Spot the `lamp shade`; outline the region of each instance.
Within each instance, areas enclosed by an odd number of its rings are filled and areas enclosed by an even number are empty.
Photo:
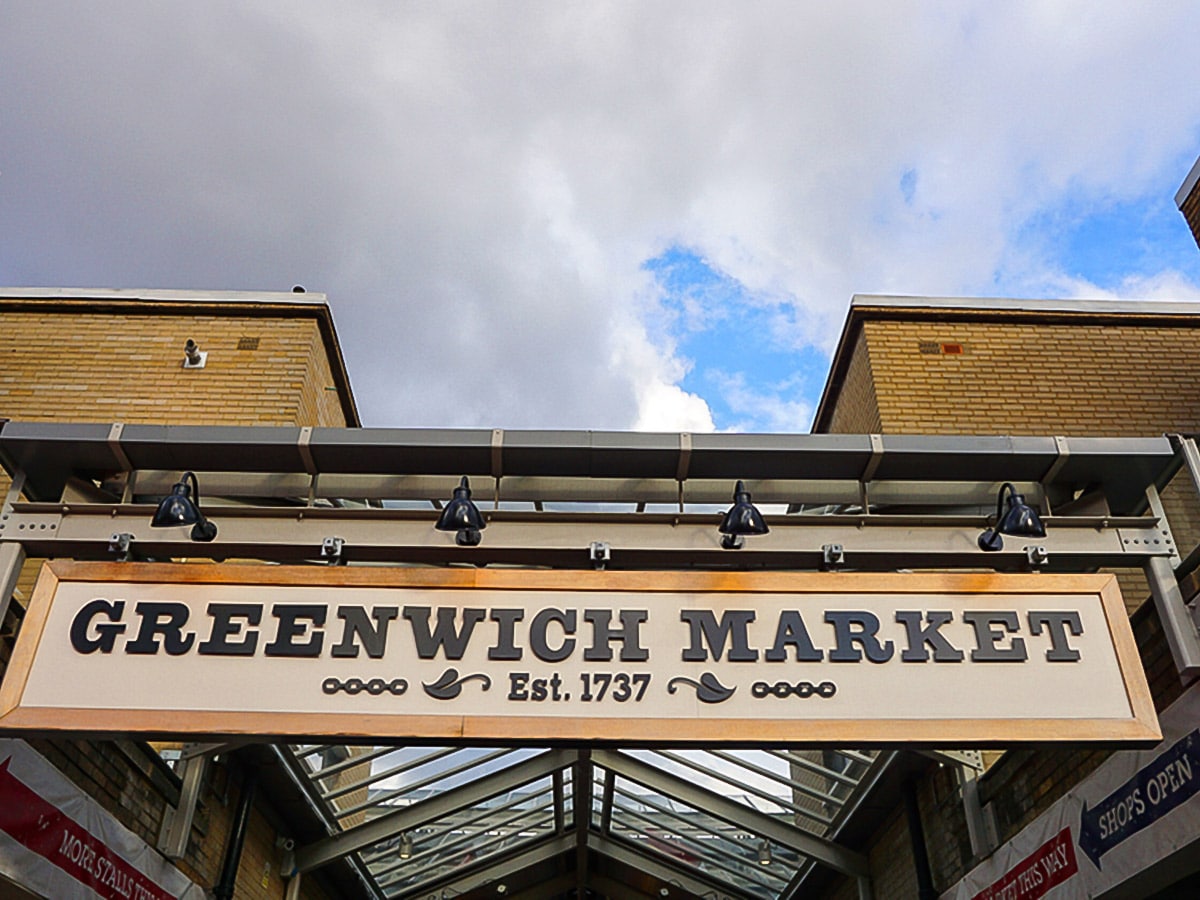
[[[168,527],[184,525],[193,525],[200,521],[201,517],[197,508],[190,497],[190,488],[183,480],[173,486],[170,494],[160,502],[151,522],[152,527]]]
[[[718,530],[722,534],[739,536],[768,534],[769,529],[759,510],[752,504],[750,493],[746,491],[743,481],[739,480],[736,484],[733,497],[734,504],[725,514]]]
[[[978,539],[978,547],[986,552],[996,552],[1003,549],[1003,535],[1030,537],[1046,537],[1046,530],[1036,510],[1026,503],[1023,495],[1016,493],[1014,486],[1006,482],[1001,487],[997,497],[996,525],[983,532]]]
[[[1006,509],[997,526],[997,531],[1006,535],[1036,537],[1046,537],[1046,530],[1036,511],[1026,503],[1023,495],[1017,494],[1014,489],[1011,494]]]
[[[151,527],[171,527],[185,525],[192,525],[190,536],[191,540],[199,542],[211,542],[217,535],[217,525],[206,519],[200,508],[198,483],[195,474],[189,471],[184,473],[179,482],[173,485],[171,493],[160,502],[151,522]]]
[[[435,526],[435,530],[457,532],[457,543],[462,546],[476,546],[480,541],[480,531],[487,527],[487,523],[477,507],[471,499],[468,477],[463,476],[458,487],[454,489],[452,498],[443,509]]]

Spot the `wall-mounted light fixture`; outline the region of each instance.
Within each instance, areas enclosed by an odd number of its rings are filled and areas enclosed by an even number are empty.
[[[467,476],[463,476],[458,487],[454,489],[452,498],[443,509],[435,526],[435,530],[456,532],[456,543],[461,546],[477,546],[481,540],[481,531],[488,526],[477,506],[471,501],[471,493]]]
[[[199,345],[193,340],[189,338],[185,344],[184,350],[185,356],[183,362],[183,368],[202,368],[206,365],[207,352],[201,351]]]
[[[210,542],[217,536],[217,526],[204,516],[200,508],[200,499],[197,479],[193,472],[189,471],[182,475],[180,481],[173,486],[171,494],[161,501],[151,521],[151,527],[171,527],[192,524],[190,539],[199,542]],[[190,490],[187,482],[190,478],[191,484]]]
[[[978,539],[978,545],[981,550],[989,552],[1000,551],[1003,547],[1002,535],[1033,537],[1045,537],[1046,533],[1045,528],[1036,511],[1026,503],[1023,495],[1017,494],[1013,485],[1007,482],[1001,486],[997,499],[996,521],[994,526],[981,533]]]
[[[410,834],[406,832],[401,835],[399,854],[400,859],[405,860],[411,858],[413,851],[413,840]]]
[[[758,509],[752,504],[750,493],[746,491],[743,481],[737,480],[733,495],[734,505],[726,512],[718,530],[723,536],[721,546],[725,549],[740,549],[744,544],[744,535],[765,535],[770,531]]]

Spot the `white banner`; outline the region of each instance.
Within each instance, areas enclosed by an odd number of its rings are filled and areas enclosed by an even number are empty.
[[[1186,846],[1200,840],[1200,685],[1194,685],[1159,718],[1164,740],[1151,750],[1117,752],[1047,811],[941,896],[944,900],[1082,900],[1098,896]]]
[[[126,828],[23,741],[0,739],[0,872],[20,886],[46,898],[98,898],[102,900],[204,900],[206,894],[152,848]]]

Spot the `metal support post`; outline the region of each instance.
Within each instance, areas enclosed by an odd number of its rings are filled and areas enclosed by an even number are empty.
[[[1145,562],[1144,571],[1151,590],[1156,609],[1178,672],[1187,679],[1200,677],[1200,634],[1186,607],[1171,563],[1167,558],[1153,557]]]
[[[296,872],[288,881],[285,897],[285,900],[299,900],[302,880],[302,873]]]
[[[917,887],[917,897],[921,900],[936,900],[938,894],[934,888],[925,838],[920,816],[916,782],[910,780],[904,783],[902,790],[907,823],[913,855]]]
[[[573,806],[576,846],[576,897],[580,900],[586,900],[588,884],[588,837],[592,813],[593,779],[593,768],[590,758],[590,751],[582,750],[573,770],[572,780],[575,799]]]
[[[5,617],[25,560],[25,553],[21,544],[13,542],[2,542],[0,546],[0,625]]]
[[[157,848],[170,859],[179,859],[185,856],[201,787],[208,767],[210,757],[206,755],[181,756],[180,764],[183,768],[182,785],[178,805],[174,810],[167,808]]]
[[[1200,494],[1200,452],[1193,438],[1180,436],[1178,440],[1178,448],[1182,456],[1197,493]]]
[[[233,900],[241,856],[249,826],[249,821],[257,786],[257,771],[252,767],[246,769],[231,830],[227,840],[224,858],[219,879],[212,892],[216,900]]]
[[[962,798],[964,811],[972,853],[977,859],[985,857],[992,853],[999,844],[994,817],[991,809],[984,810],[980,801],[978,781],[973,770],[963,768]]]
[[[27,478],[25,471],[23,469],[13,473],[9,489],[3,501],[2,507],[0,511],[5,517],[11,512],[13,505],[19,501]]]

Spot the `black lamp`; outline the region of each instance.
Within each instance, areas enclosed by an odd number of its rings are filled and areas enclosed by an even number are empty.
[[[471,493],[467,476],[463,476],[459,486],[454,489],[453,497],[443,509],[435,526],[436,530],[457,532],[456,543],[461,546],[477,546],[481,540],[481,531],[488,526],[477,506],[471,500]]]
[[[1016,493],[1014,486],[1007,482],[1002,485],[997,497],[996,523],[994,527],[982,532],[978,539],[980,549],[989,552],[1000,551],[1003,547],[1002,535],[1033,537],[1045,537],[1046,533],[1045,528],[1036,511],[1026,503],[1023,495]]]
[[[172,493],[161,501],[151,523],[151,527],[171,527],[192,524],[190,539],[199,542],[211,542],[217,536],[217,525],[205,518],[200,509],[200,499],[197,479],[193,472],[189,471],[183,474],[180,480],[172,488]],[[191,479],[191,489],[186,483]]]
[[[733,496],[734,505],[727,511],[719,527],[719,531],[723,536],[721,546],[725,549],[739,549],[744,545],[744,535],[760,535],[768,533],[769,529],[758,509],[752,504],[750,493],[746,491],[743,481],[737,480]]]

